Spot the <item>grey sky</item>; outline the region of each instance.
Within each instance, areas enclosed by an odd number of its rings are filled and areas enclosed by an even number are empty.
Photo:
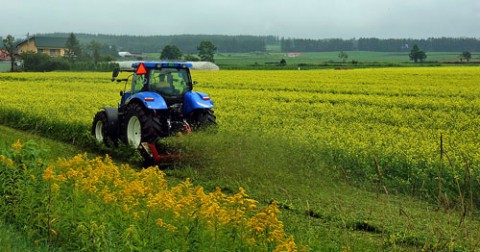
[[[182,1],[168,0],[15,0],[2,4],[0,36],[12,35],[19,38],[27,34],[61,32],[142,35],[204,34],[249,35],[274,35],[286,37],[309,38],[317,39],[324,38],[351,38],[368,37],[391,38],[464,37],[473,37],[480,38],[480,0],[311,0],[186,0]]]

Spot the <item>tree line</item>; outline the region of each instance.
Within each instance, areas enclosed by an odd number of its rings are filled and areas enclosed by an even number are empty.
[[[216,47],[218,53],[225,53],[230,52],[235,53],[258,52],[263,52],[267,50],[267,45],[280,45],[281,52],[311,52],[346,51],[367,51],[390,52],[408,52],[416,45],[429,52],[445,52],[480,51],[480,39],[474,38],[457,38],[449,37],[418,39],[394,39],[364,38],[342,39],[338,38],[322,39],[285,38],[276,36],[228,35],[159,35],[151,36],[117,35],[76,33],[77,38],[82,44],[86,44],[92,41],[96,41],[106,45],[119,51],[126,51],[134,53],[157,53],[162,51],[165,46],[170,45],[176,45],[184,54],[196,54],[198,45],[203,41],[211,41]],[[69,37],[69,33],[51,33],[49,34],[37,34],[43,36]]]
[[[346,40],[342,39],[320,39],[316,40],[310,39],[281,38],[280,41],[281,50],[284,52],[290,52],[294,51],[299,52],[316,52],[339,51],[366,51],[389,52],[408,52],[412,49],[413,45],[416,45],[424,50],[431,52],[448,52],[471,51],[480,51],[480,40],[476,38],[451,38],[443,37],[441,38],[413,39],[390,39],[368,38],[350,39]]]
[[[279,38],[272,36],[260,36],[240,35],[236,36],[222,35],[170,35],[146,36],[124,35],[114,35],[94,34],[76,33],[78,40],[82,43],[87,43],[93,40],[98,41],[104,44],[114,46],[120,51],[126,51],[134,53],[157,53],[162,51],[165,46],[170,45],[175,45],[183,52],[187,54],[194,54],[198,51],[197,46],[203,41],[211,41],[217,48],[217,52],[245,52],[266,51],[266,44],[275,43]],[[51,34],[40,34],[43,36],[47,36],[68,37],[69,33],[55,33]]]

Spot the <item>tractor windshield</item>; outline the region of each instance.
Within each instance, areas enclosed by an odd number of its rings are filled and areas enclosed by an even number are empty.
[[[163,68],[161,69],[155,69],[150,71],[149,78],[149,85],[150,91],[158,92],[163,95],[170,96],[180,96],[191,90],[191,85],[188,72],[186,69],[176,68]]]

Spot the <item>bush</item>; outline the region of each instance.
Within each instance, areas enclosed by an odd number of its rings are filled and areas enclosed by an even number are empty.
[[[45,72],[57,70],[70,70],[70,64],[66,59],[62,58],[53,58],[48,55],[43,53],[26,52],[19,55],[23,61],[23,67],[24,71],[29,72]]]
[[[70,63],[67,58],[55,58],[43,53],[25,52],[20,56],[23,61],[23,70],[27,72],[38,72],[61,71],[65,71],[69,70],[78,71],[94,71],[105,72],[112,71],[117,65],[116,63],[112,63],[113,58],[108,55],[102,55],[101,59],[102,61],[96,64],[88,58],[74,62]]]

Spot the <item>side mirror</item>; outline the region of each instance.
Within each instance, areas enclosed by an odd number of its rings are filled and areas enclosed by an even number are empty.
[[[118,77],[120,70],[119,68],[114,68],[112,75],[112,81],[114,81],[116,77]]]

